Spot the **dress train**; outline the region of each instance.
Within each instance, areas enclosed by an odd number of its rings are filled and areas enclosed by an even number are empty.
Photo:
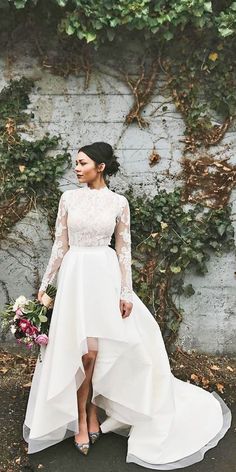
[[[100,426],[103,433],[113,432],[127,436],[127,462],[134,462],[147,468],[162,470],[172,470],[190,465],[201,460],[207,450],[215,446],[229,428],[231,423],[231,412],[225,403],[216,392],[211,393],[199,387],[177,379],[171,372],[167,353],[160,329],[150,312],[134,291],[132,291],[133,307],[130,316],[122,319],[119,306],[122,277],[119,264],[115,250],[108,246],[71,246],[63,258],[58,275],[57,290],[50,328],[48,345],[42,348],[42,363],[38,357],[32,382],[23,429],[23,435],[28,444],[28,454],[34,453],[55,444],[79,432],[78,423],[77,390],[85,378],[82,356],[88,352],[88,341],[93,339],[97,342],[98,350],[92,380],[93,391],[92,402],[103,409],[106,417]]]

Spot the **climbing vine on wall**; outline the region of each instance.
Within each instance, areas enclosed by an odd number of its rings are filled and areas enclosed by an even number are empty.
[[[15,223],[21,219],[32,209],[39,207],[43,208],[53,235],[55,219],[60,193],[58,180],[63,174],[66,168],[71,165],[70,156],[65,150],[53,157],[47,154],[59,144],[59,137],[46,134],[42,139],[30,141],[21,137],[20,131],[27,131],[27,122],[33,117],[24,111],[29,103],[29,94],[33,86],[33,81],[24,77],[19,80],[12,80],[0,93],[0,196],[1,200],[0,211],[0,238],[6,237]]]
[[[184,200],[191,203],[204,202],[205,206],[213,208],[223,208],[228,204],[232,190],[236,184],[236,167],[228,162],[230,158],[221,159],[217,159],[212,156],[206,155],[201,155],[195,160],[184,158],[182,162],[184,181],[183,196]]]
[[[233,42],[229,41],[218,41],[208,37],[203,37],[198,34],[193,38],[188,38],[188,41],[183,41],[180,47],[176,46],[175,51],[176,55],[174,61],[167,59],[164,65],[168,82],[177,110],[181,113],[186,125],[185,134],[186,136],[184,140],[185,144],[184,152],[195,152],[197,148],[204,146],[207,148],[218,144],[222,139],[235,118],[236,114],[236,97],[234,92],[236,84],[236,58],[233,52]],[[196,47],[197,41],[202,44]]]
[[[170,2],[145,0],[139,2],[123,0],[101,2],[97,0],[90,2],[86,0],[17,0],[10,2],[6,0],[1,4],[3,13],[0,17],[2,54],[8,54],[10,64],[14,59],[11,50],[21,37],[25,40],[25,31],[27,31],[33,53],[38,54],[41,66],[58,75],[85,74],[85,88],[88,88],[92,70],[98,66],[95,61],[97,49],[101,51],[101,57],[107,57],[106,48],[110,46],[109,55],[113,57],[118,77],[125,82],[133,95],[133,103],[124,121],[128,125],[136,121],[140,128],[149,124],[143,112],[155,93],[171,96],[186,125],[184,141],[185,145],[184,152],[194,152],[201,146],[210,147],[219,143],[235,119],[236,107],[235,87],[236,83],[236,57],[235,53],[236,15],[236,2],[226,2],[222,0],[215,2],[200,0],[174,0]],[[127,42],[131,44],[134,39],[141,43],[140,52],[136,52],[137,63],[136,72],[132,66],[131,74],[125,56]],[[168,109],[168,103],[153,111],[155,115],[163,116]],[[161,73],[166,78],[166,82],[162,87],[157,83]]]
[[[31,8],[37,10],[45,5],[48,12],[53,8],[53,15],[58,17],[58,27],[70,36],[75,35],[80,39],[85,39],[87,43],[92,42],[96,45],[108,40],[112,41],[120,32],[120,28],[124,26],[131,31],[142,30],[146,39],[158,33],[162,35],[167,40],[174,38],[179,31],[183,31],[190,22],[192,28],[207,29],[215,29],[220,37],[227,37],[233,35],[236,31],[236,2],[200,0],[171,0],[167,2],[163,0],[115,0],[107,0],[103,3],[99,0],[47,0],[46,4],[41,0],[8,0],[8,3],[13,3],[17,9]],[[56,11],[55,5],[59,7]]]
[[[148,127],[152,118],[165,118],[169,102],[174,103],[185,124],[184,136],[180,138],[184,144],[182,166],[183,187],[170,193],[160,192],[154,199],[134,197],[131,189],[127,196],[131,204],[132,224],[133,277],[136,290],[157,319],[168,343],[175,339],[182,317],[182,310],[177,304],[179,293],[189,296],[195,292],[191,285],[184,286],[184,275],[187,269],[191,269],[202,275],[207,272],[207,263],[212,253],[219,255],[234,248],[233,229],[230,220],[229,194],[236,184],[236,169],[225,158],[208,156],[207,149],[218,144],[234,123],[236,111],[236,66],[235,45],[236,23],[236,2],[220,0],[214,2],[202,0],[140,1],[119,0],[107,2],[79,0],[1,0],[0,9],[5,8],[5,15],[0,15],[0,50],[6,59],[6,68],[14,63],[14,45],[25,40],[26,30],[32,54],[38,56],[40,66],[51,73],[65,77],[71,75],[84,76],[84,89],[88,88],[93,70],[100,70],[99,59],[96,64],[97,50],[102,54],[98,57],[112,57],[112,76],[125,83],[132,94],[133,101],[124,119],[126,126],[137,124],[140,128]],[[49,151],[58,145],[58,137],[45,136],[42,140],[28,141],[20,138],[20,131],[31,117],[24,112],[29,100],[28,95],[33,83],[23,79],[12,83],[0,95],[1,116],[0,121],[1,189],[3,197],[1,210],[2,235],[6,235],[14,223],[24,216],[37,202],[45,209],[53,236],[55,216],[59,195],[57,180],[70,162],[67,154],[58,155],[55,159],[46,157]],[[126,45],[135,40],[142,45],[131,65],[126,59]],[[157,165],[161,158],[155,146],[149,158],[150,167]],[[155,94],[164,97],[164,102],[156,104],[151,102]],[[196,204],[192,210],[184,210],[184,203]],[[145,116],[146,107],[151,104],[153,110]],[[194,154],[187,158],[186,153]],[[110,75],[107,67],[105,74]]]
[[[206,209],[204,205],[198,203],[191,209],[186,210],[183,205],[183,189],[177,187],[173,192],[167,193],[165,189],[150,199],[147,195],[135,196],[132,187],[125,193],[130,203],[131,217],[132,261],[132,271],[135,290],[157,320],[169,348],[177,336],[179,327],[182,319],[183,311],[178,305],[178,295],[184,295],[188,297],[194,294],[194,287],[190,284],[184,285],[185,281],[186,270],[190,270],[202,277],[208,271],[208,262],[213,254],[219,256],[226,252],[234,250],[234,231],[231,221],[231,206],[219,209]]]

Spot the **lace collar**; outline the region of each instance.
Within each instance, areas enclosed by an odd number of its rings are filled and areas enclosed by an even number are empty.
[[[86,185],[86,186],[83,187],[84,190],[89,192],[93,192],[97,193],[98,192],[102,192],[109,191],[109,188],[107,186],[103,187],[102,187],[99,189],[94,188],[90,188],[90,187]]]

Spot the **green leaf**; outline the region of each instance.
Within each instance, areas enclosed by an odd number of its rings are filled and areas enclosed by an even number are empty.
[[[210,241],[209,243],[212,247],[217,248],[218,246],[218,242],[216,241]]]
[[[203,259],[204,255],[201,253],[197,253],[196,256],[195,255],[197,261],[201,263]]]
[[[25,7],[27,0],[15,0],[14,4],[15,4],[16,9],[20,9]]]
[[[170,252],[175,253],[177,253],[179,249],[178,250],[178,246],[174,245],[176,246],[173,246],[170,250]]]
[[[111,22],[109,22],[111,27],[114,27],[118,25],[119,23],[119,19],[117,18],[113,18],[113,19],[109,21]]]
[[[48,318],[47,320],[47,317],[43,315],[39,315],[39,318],[40,322],[45,323],[43,322],[47,322]]]
[[[157,214],[155,215],[155,219],[157,222],[161,222],[162,220],[162,215],[161,214]]]
[[[80,30],[78,30],[77,33],[77,35],[79,39],[83,39],[86,35],[86,33]]]
[[[193,288],[192,284],[189,284],[184,287],[183,288],[183,292],[186,297],[188,297],[192,296],[195,292],[195,290]]]
[[[174,273],[178,273],[182,271],[180,270],[182,270],[180,266],[170,266],[170,270]]]
[[[96,38],[96,33],[91,33],[89,32],[85,34],[85,37],[87,41],[87,43],[94,41]]]
[[[212,12],[212,2],[210,1],[206,2],[204,4],[204,10],[209,11],[207,12]]]
[[[206,20],[205,22],[205,17],[200,17],[196,19],[197,26],[200,28],[203,28],[205,26]]]
[[[107,32],[107,36],[110,42],[111,41],[114,39],[116,33],[115,30],[109,30],[108,28]]]
[[[227,28],[220,27],[219,30],[220,34],[224,37],[226,37],[234,33],[234,30],[226,27]]]
[[[165,39],[169,41],[170,40],[174,37],[173,33],[170,31],[166,31],[163,35]]]
[[[154,34],[155,34],[159,31],[160,27],[158,26],[156,27],[151,28],[151,32]]]
[[[70,35],[74,34],[75,30],[75,29],[72,25],[68,25],[67,29],[66,27],[66,32],[69,36]]]
[[[68,0],[56,0],[58,5],[61,7],[65,7],[68,2]]]
[[[167,326],[171,331],[176,332],[177,332],[178,328],[179,328],[179,324],[177,320],[171,320],[167,322]]]
[[[222,236],[224,233],[226,229],[226,225],[223,223],[217,227],[217,229],[218,233]]]

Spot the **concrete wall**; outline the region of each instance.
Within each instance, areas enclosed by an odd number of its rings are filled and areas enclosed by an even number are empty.
[[[170,97],[160,95],[159,89],[165,78],[160,77],[150,104],[144,108],[143,114],[151,124],[148,128],[140,129],[136,123],[128,127],[123,123],[133,101],[131,93],[127,85],[113,75],[111,62],[96,58],[101,68],[92,73],[89,89],[84,90],[84,75],[65,78],[52,75],[38,66],[36,59],[22,53],[9,69],[4,58],[0,63],[0,89],[4,86],[10,78],[20,78],[23,74],[36,79],[36,86],[30,96],[31,102],[28,111],[33,111],[34,117],[24,135],[32,139],[41,138],[47,130],[50,134],[61,134],[63,144],[69,143],[69,148],[74,164],[78,147],[97,140],[104,140],[116,146],[116,154],[120,157],[121,169],[118,175],[110,180],[110,186],[122,194],[130,182],[137,192],[147,192],[152,195],[164,188],[171,192],[182,181],[176,178],[181,169],[180,160],[184,144],[179,141],[183,139],[185,126],[180,114],[178,114]],[[209,272],[204,278],[186,274],[186,283],[192,283],[196,291],[190,299],[180,297],[178,303],[185,311],[177,344],[186,349],[195,349],[201,352],[216,353],[236,353],[236,303],[235,254],[231,253],[219,258],[213,258],[209,265]],[[0,307],[4,305],[7,293],[12,299],[22,294],[30,297],[38,287],[49,257],[52,243],[44,217],[40,212],[31,212],[26,218],[17,224],[7,240],[2,242],[0,252],[1,275],[0,292]],[[232,127],[221,143],[210,152],[214,154],[219,151],[223,157],[230,156],[230,162],[235,163],[236,131]],[[73,188],[79,185],[71,168],[61,180],[61,190]],[[161,157],[160,163],[151,168],[147,162],[154,144]],[[235,226],[235,191],[230,198],[234,204],[233,221]],[[133,54],[129,51],[126,63],[132,64]],[[161,103],[167,105],[167,111],[163,112],[160,107]]]

